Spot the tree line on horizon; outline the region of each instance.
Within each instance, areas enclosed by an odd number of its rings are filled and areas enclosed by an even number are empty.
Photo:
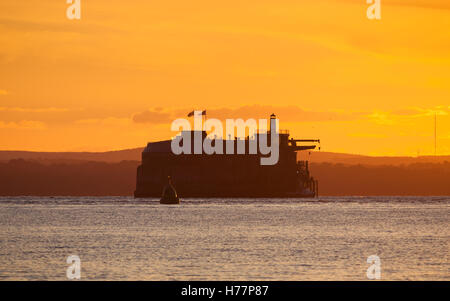
[[[136,161],[124,161],[113,163],[90,161],[83,161],[64,163],[59,162],[48,163],[30,160],[14,159],[6,162],[0,162],[0,196],[18,196],[22,195],[35,196],[132,196],[135,188],[136,180],[136,170],[140,162]],[[383,165],[378,166],[368,165],[357,165],[325,163],[310,163],[310,169],[313,177],[319,180],[319,195],[326,196],[360,195],[364,196],[387,195],[450,195],[450,161],[440,163],[417,163],[399,166]]]

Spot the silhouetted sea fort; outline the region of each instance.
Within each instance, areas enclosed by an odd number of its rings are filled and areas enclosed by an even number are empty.
[[[169,177],[170,177],[179,197],[313,197],[318,195],[318,181],[311,176],[309,169],[308,161],[298,161],[296,152],[314,149],[319,141],[310,139],[306,140],[289,138],[289,131],[279,130],[279,161],[273,165],[261,165],[260,160],[263,155],[259,152],[250,155],[249,149],[252,137],[245,137],[245,154],[237,154],[237,143],[234,143],[234,153],[224,152],[220,154],[193,154],[181,154],[177,155],[172,152],[171,145],[172,140],[168,140],[149,143],[142,153],[142,161],[137,170],[137,177],[135,197],[160,197]],[[205,131],[201,131],[202,142],[206,139],[210,139]],[[192,139],[199,131],[190,131],[183,136],[190,135]],[[264,133],[257,133],[255,138],[258,143],[257,135],[270,135],[270,130]],[[314,143],[309,145],[296,145],[305,142]],[[222,144],[225,149],[227,140],[223,140]],[[276,118],[272,113],[271,121]]]

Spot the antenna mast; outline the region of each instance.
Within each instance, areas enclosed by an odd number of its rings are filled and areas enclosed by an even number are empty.
[[[435,146],[434,144],[435,148],[435,157],[437,154],[437,114],[435,111],[434,126],[434,138]]]

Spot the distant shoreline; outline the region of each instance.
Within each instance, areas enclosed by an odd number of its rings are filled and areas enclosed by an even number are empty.
[[[122,161],[114,163],[91,161],[44,161],[16,159],[5,162],[0,162],[0,196],[132,196],[136,186],[136,170],[141,161]],[[436,163],[418,163],[394,166],[388,165],[377,165],[318,163],[311,162],[310,167],[312,175],[319,180],[319,196],[450,196],[450,162]]]
[[[33,160],[41,162],[67,162],[91,161],[115,163],[122,161],[140,161],[143,147],[137,148],[102,152],[46,152],[28,151],[6,150],[0,150],[0,162],[3,162],[15,159]],[[436,156],[420,156],[416,157],[402,156],[373,156],[332,152],[314,151],[304,151],[298,153],[298,160],[308,160],[313,163],[337,163],[357,165],[359,164],[368,165],[397,165],[419,163],[437,163],[450,162],[450,155]]]

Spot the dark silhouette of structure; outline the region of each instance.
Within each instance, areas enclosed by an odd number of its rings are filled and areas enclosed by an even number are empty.
[[[249,154],[250,139],[259,139],[246,137],[244,141],[237,139],[233,142],[245,142],[245,154],[237,154],[237,143],[234,143],[234,154],[211,154],[185,154],[175,155],[171,149],[171,140],[162,141],[149,143],[142,153],[142,162],[137,171],[137,179],[135,197],[159,197],[169,175],[180,197],[313,197],[318,195],[318,182],[310,175],[308,161],[297,161],[297,151],[314,149],[317,145],[297,145],[297,143],[306,142],[320,143],[320,140],[307,140],[289,139],[289,131],[279,130],[279,161],[274,165],[260,165],[261,153]],[[183,134],[191,135],[192,141],[198,132],[190,131]],[[201,131],[202,143],[208,137],[205,131]],[[222,140],[223,146],[225,150],[227,140]],[[217,138],[210,142],[215,145]],[[275,115],[271,115],[271,120],[275,119]],[[270,135],[270,130],[263,134]],[[193,151],[193,143],[191,145]]]
[[[161,200],[160,201],[161,204],[178,204],[180,203],[180,199],[178,197],[175,189],[172,184],[170,175],[168,178],[168,182],[166,186],[164,188]]]

